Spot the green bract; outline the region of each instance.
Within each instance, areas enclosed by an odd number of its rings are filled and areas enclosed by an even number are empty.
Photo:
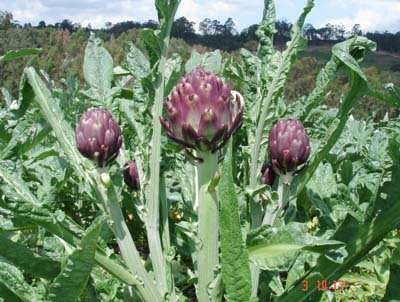
[[[171,139],[187,148],[191,148],[201,151],[209,151],[214,152],[222,148],[232,134],[236,132],[242,124],[243,106],[243,97],[238,93],[232,92],[230,86],[222,82],[220,78],[211,73],[206,71],[200,67],[196,67],[190,73],[183,77],[167,99],[165,103],[168,115],[168,121],[160,118],[163,127],[167,130],[167,134]]]

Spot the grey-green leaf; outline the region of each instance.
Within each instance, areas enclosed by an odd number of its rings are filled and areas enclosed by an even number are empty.
[[[130,50],[127,55],[127,66],[132,75],[137,78],[141,78],[144,77],[149,74],[150,70],[150,63],[141,50],[136,47],[133,43],[130,43]]]
[[[203,68],[207,71],[209,71],[217,75],[220,71],[222,66],[222,58],[221,54],[219,50],[214,50],[216,51],[206,53],[202,55],[197,52],[198,51],[193,51],[190,58],[187,62],[185,66],[185,70],[187,74],[188,73],[194,68],[198,66],[202,67]]]
[[[101,102],[105,105],[108,101],[110,96],[111,82],[113,78],[113,61],[111,56],[105,48],[101,44],[101,40],[92,35],[89,40],[85,50],[85,54],[83,68],[84,77],[86,81],[89,85],[94,93],[94,98]]]
[[[322,239],[311,235],[307,233],[307,226],[304,224],[293,222],[285,226],[278,228],[268,226],[264,226],[252,232],[248,238],[248,251],[249,249],[250,260],[257,264],[261,269],[276,270],[288,270],[290,265],[295,259],[296,253],[302,250],[307,250],[312,252],[323,253],[342,246],[345,245],[339,241]]]
[[[29,285],[29,284],[25,282],[22,272],[18,269],[12,265],[4,261],[0,261],[0,282],[4,284],[9,290],[21,300],[25,302],[34,302],[38,301],[38,300],[33,290]]]
[[[218,194],[220,201],[220,229],[222,273],[222,278],[225,288],[227,301],[249,301],[251,292],[249,260],[248,253],[245,247],[245,243],[242,236],[239,213],[239,207],[232,176],[232,146],[231,143],[224,161],[221,173],[221,178],[218,187]]]
[[[400,275],[400,265],[394,264],[391,266],[390,273],[390,277],[389,282],[387,286],[385,295],[382,301],[383,302],[400,302],[400,289],[399,285]]]
[[[61,268],[59,263],[45,256],[41,256],[35,253],[31,250],[23,245],[18,243],[11,240],[4,234],[0,234],[0,255],[11,262],[18,267],[24,271],[38,277],[48,279],[52,279],[56,277],[59,273]]]
[[[94,222],[82,239],[79,247],[74,250],[72,254],[68,257],[66,265],[55,280],[50,289],[50,301],[76,302],[85,287],[90,276],[93,266],[95,263],[95,255],[98,237],[99,237],[103,223],[102,218]]]

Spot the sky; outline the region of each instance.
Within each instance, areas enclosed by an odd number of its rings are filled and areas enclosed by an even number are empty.
[[[48,24],[53,24],[67,18],[84,26],[89,24],[94,28],[104,27],[105,22],[109,21],[113,23],[130,20],[139,21],[145,21],[149,19],[156,19],[156,13],[153,0],[11,0],[0,0],[0,10],[10,11],[20,24],[29,23],[36,26],[42,19]],[[328,23],[345,25],[347,29],[351,29],[354,24],[360,24],[363,31],[389,31],[396,32],[400,31],[400,0],[315,0],[315,7],[310,14],[306,22],[312,23],[315,27],[320,27]],[[216,19],[224,23],[228,17],[232,17],[239,31],[253,24],[259,23],[262,17],[263,5],[263,0],[182,0],[176,17],[184,16],[190,20],[196,22],[195,28],[198,29],[198,24],[205,18]],[[301,12],[306,0],[276,0],[277,18],[293,22]]]

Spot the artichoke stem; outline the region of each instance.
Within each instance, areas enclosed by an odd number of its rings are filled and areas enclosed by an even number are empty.
[[[97,177],[98,188],[102,197],[108,215],[111,221],[111,228],[116,238],[122,257],[125,262],[125,264],[132,274],[136,275],[143,283],[143,289],[141,293],[145,300],[157,302],[162,300],[160,293],[154,283],[154,280],[146,271],[134,242],[125,221],[118,199],[117,193],[106,168],[98,168],[97,171],[98,176]],[[102,181],[107,180],[105,185]]]
[[[218,168],[218,156],[217,152],[213,153],[209,152],[205,152],[200,154],[204,161],[196,167],[196,203],[198,206],[198,235],[201,243],[197,247],[197,260],[198,286],[197,291],[198,301],[203,302],[212,301],[208,292],[209,285],[214,281],[214,271],[219,262],[218,243],[218,234],[219,230],[218,215],[218,202],[216,193],[214,188],[208,187],[213,178]]]
[[[289,190],[293,177],[293,173],[289,172],[285,174],[282,173],[279,177],[278,190],[278,197],[279,195],[278,206],[271,212],[266,212],[263,220],[263,224],[268,224],[272,226],[274,225],[277,218],[280,214],[282,210],[286,207],[288,200]]]

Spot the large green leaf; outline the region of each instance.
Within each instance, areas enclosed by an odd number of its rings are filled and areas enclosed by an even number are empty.
[[[22,48],[24,49],[13,50],[9,51],[5,54],[2,56],[0,56],[0,63],[19,58],[32,55],[40,54],[43,51],[39,48]]]
[[[12,265],[4,261],[0,260],[0,283],[3,283],[8,289],[10,291],[15,295],[21,300],[25,302],[34,302],[39,301],[31,286],[25,282],[22,272]]]
[[[324,142],[320,144],[318,150],[312,151],[312,156],[308,167],[299,176],[295,178],[291,187],[292,198],[298,195],[313,175],[321,161],[327,156],[329,152],[338,140],[344,129],[349,116],[349,113],[353,107],[365,94],[367,90],[367,83],[366,78],[357,62],[369,51],[375,49],[375,43],[363,37],[358,37],[335,45],[333,49],[333,53],[341,62],[349,74],[349,90],[346,95],[338,113],[335,119],[331,124]]]
[[[291,264],[295,259],[298,251],[303,250],[320,253],[324,253],[330,250],[338,248],[344,245],[342,242],[334,240],[327,240],[313,236],[307,233],[307,226],[301,223],[293,222],[289,224],[278,228],[271,227],[267,225],[253,231],[248,237],[248,247],[250,259],[260,267],[265,270],[288,270]]]
[[[101,44],[101,40],[92,35],[89,40],[85,50],[85,54],[83,68],[83,73],[86,81],[89,85],[93,94],[93,98],[100,102],[104,106],[110,102],[111,92],[110,93],[111,86],[111,82],[113,78],[113,61],[111,56],[105,48]]]
[[[225,288],[227,301],[248,301],[251,294],[249,259],[241,231],[239,212],[239,207],[232,176],[232,147],[231,143],[224,161],[221,172],[221,178],[218,187],[218,194],[220,202],[220,233],[221,251],[222,273],[222,278]]]
[[[152,67],[156,64],[159,59],[160,59],[162,50],[162,43],[155,33],[152,29],[145,29],[141,31],[141,37],[145,45],[147,51],[151,66]]]
[[[400,288],[399,284],[400,280],[400,265],[394,264],[391,266],[390,273],[390,277],[389,282],[387,286],[385,295],[382,301],[383,302],[400,302]]]
[[[198,66],[202,67],[202,68],[215,74],[217,74],[220,72],[222,64],[222,58],[221,54],[219,50],[215,50],[214,52],[209,52],[204,54],[200,54],[196,51],[193,51],[190,58],[187,62],[185,66],[185,70],[187,74],[188,73],[192,71],[192,69]]]
[[[10,174],[0,165],[0,184],[2,184],[0,190],[7,198],[7,202],[0,199],[0,203],[2,206],[11,210],[17,215],[21,215],[23,217],[27,217],[31,218],[35,220],[46,222],[52,222],[54,218],[53,214],[47,209],[43,207],[39,201],[36,198],[30,191],[26,184],[20,179]]]
[[[23,301],[6,286],[2,283],[0,283],[0,296],[2,300],[0,301],[8,302],[6,301],[19,302]]]
[[[0,234],[0,255],[14,264],[25,272],[41,278],[52,279],[56,277],[59,273],[61,268],[60,263],[57,262],[45,256],[41,256],[33,252],[28,248],[23,245],[18,243],[11,240],[4,234]]]
[[[95,255],[98,237],[99,237],[104,220],[98,218],[88,230],[86,234],[82,239],[79,245],[68,258],[64,267],[61,272],[55,280],[51,287],[49,296],[51,301],[58,302],[56,301],[74,302],[78,299],[85,287],[90,276],[93,266],[95,263]]]
[[[181,76],[181,72],[182,58],[177,54],[173,54],[167,61],[166,63],[165,74],[166,83],[164,93],[164,95],[166,98],[171,91],[177,84]]]
[[[128,68],[132,75],[137,78],[141,78],[147,76],[150,71],[150,64],[148,60],[142,52],[131,42],[129,45],[130,45],[130,49],[127,55],[126,60]]]
[[[348,255],[341,264],[323,256],[319,258],[315,267],[309,271],[299,280],[294,285],[287,289],[283,295],[276,300],[280,302],[303,301],[315,292],[316,288],[310,288],[310,290],[305,292],[301,290],[303,280],[307,280],[311,284],[316,284],[318,280],[338,280],[352,268],[356,264],[391,231],[397,227],[400,223],[400,188],[398,184],[398,180],[400,176],[400,167],[397,163],[387,174],[391,176],[385,183],[377,195],[378,198],[375,204],[375,210],[370,221],[362,225],[351,216],[348,216],[331,239],[340,241],[346,244],[345,248]],[[391,155],[397,162],[400,155],[400,144],[392,141],[395,154]]]

